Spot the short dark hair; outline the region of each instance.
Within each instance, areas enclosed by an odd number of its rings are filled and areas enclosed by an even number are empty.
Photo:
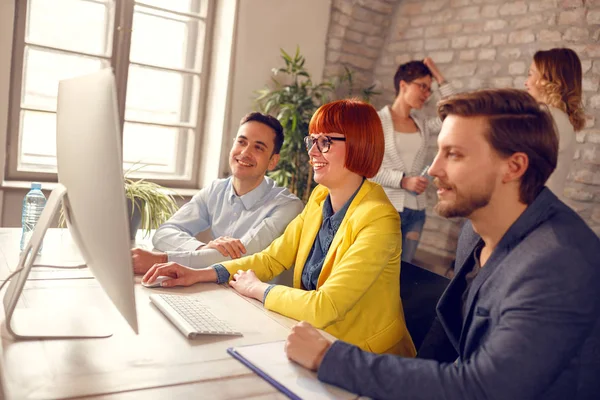
[[[487,119],[489,129],[485,136],[493,149],[503,157],[508,157],[517,152],[525,153],[529,161],[529,166],[521,178],[520,187],[520,201],[526,204],[531,204],[543,188],[547,180],[556,167],[558,154],[558,137],[552,117],[546,106],[541,105],[530,95],[525,91],[514,89],[488,89],[455,95],[438,103],[438,114],[443,121],[448,115],[471,117],[483,116]]]
[[[283,128],[280,122],[275,117],[265,114],[258,112],[252,112],[247,114],[242,118],[240,122],[240,126],[246,123],[254,121],[261,123],[271,128],[275,132],[274,147],[273,154],[279,154],[284,141],[284,137]]]
[[[399,93],[400,81],[411,82],[419,78],[426,76],[432,76],[431,70],[421,61],[410,61],[399,66],[394,76],[394,84],[396,93],[396,97]]]

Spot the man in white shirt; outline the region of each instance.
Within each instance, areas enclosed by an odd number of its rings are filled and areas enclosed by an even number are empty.
[[[282,234],[289,222],[299,214],[304,204],[285,188],[278,187],[265,173],[274,169],[279,159],[279,152],[284,140],[283,129],[278,120],[271,116],[253,112],[242,118],[238,132],[229,155],[229,163],[232,175],[225,179],[216,180],[209,186],[204,188],[157,230],[153,238],[153,245],[159,252],[136,248],[132,250],[133,267],[136,274],[143,274],[155,264],[173,262],[193,268],[202,268],[228,260],[250,255],[263,250],[276,238]],[[215,239],[205,244],[195,238],[197,234],[208,229]]]

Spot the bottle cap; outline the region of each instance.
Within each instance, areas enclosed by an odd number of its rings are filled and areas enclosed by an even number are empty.
[[[36,189],[41,190],[41,183],[37,182],[32,182],[31,185],[31,189]]]

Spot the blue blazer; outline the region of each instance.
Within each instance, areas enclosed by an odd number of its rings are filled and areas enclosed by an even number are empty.
[[[467,310],[464,320],[461,316],[462,281],[466,272],[464,266],[481,239],[468,221],[465,225],[457,247],[455,276],[442,296],[437,307],[438,319],[445,333],[444,337],[459,357],[453,362],[372,355],[342,342],[335,342],[325,356],[318,372],[319,379],[372,398],[417,399],[508,399],[579,400],[600,398],[600,240],[578,215],[559,200],[546,187],[509,229],[473,282],[466,301]]]

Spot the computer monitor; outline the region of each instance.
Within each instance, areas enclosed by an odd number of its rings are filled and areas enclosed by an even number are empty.
[[[15,309],[34,259],[47,229],[63,202],[69,230],[88,267],[112,302],[137,334],[138,329],[134,293],[134,275],[131,261],[129,232],[123,174],[121,143],[115,82],[112,70],[106,69],[92,74],[60,81],[58,92],[57,117],[57,149],[58,187],[53,190],[42,213],[31,239],[23,251],[16,271],[20,271],[12,280],[4,298],[5,324],[8,332],[16,338],[42,338],[105,337],[111,335],[110,328],[99,314],[91,310],[82,309],[79,316],[61,309],[51,313],[47,309],[23,308]]]

